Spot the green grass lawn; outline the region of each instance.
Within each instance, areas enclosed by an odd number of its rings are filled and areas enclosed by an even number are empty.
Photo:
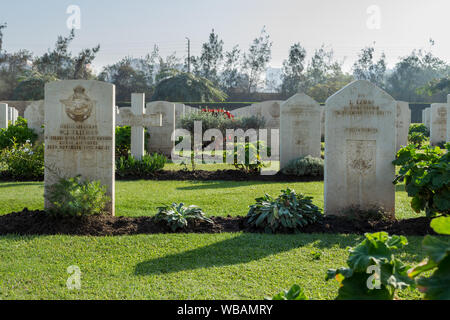
[[[279,194],[281,190],[288,187],[306,195],[314,197],[314,204],[323,209],[323,182],[271,182],[249,181],[240,182],[226,181],[197,182],[192,181],[140,181],[116,181],[116,215],[121,216],[150,216],[155,214],[158,206],[175,202],[182,202],[188,205],[194,204],[200,206],[208,215],[215,216],[243,216],[247,214],[249,205],[253,204],[256,197],[262,197],[266,192],[274,196]],[[43,209],[44,205],[43,194],[43,183],[39,182],[13,183],[6,183],[0,182],[0,215],[6,214],[16,211],[20,211],[25,207],[31,210]],[[398,185],[396,195],[396,214],[399,219],[418,217],[412,210],[403,185]]]
[[[296,235],[266,235],[237,233],[227,234],[202,235],[198,234],[144,235],[117,237],[40,236],[36,237],[0,236],[0,299],[261,299],[297,283],[304,287],[307,295],[313,299],[332,299],[336,296],[338,287],[336,281],[324,282],[327,269],[344,266],[347,257],[346,246],[354,246],[361,240],[361,236],[304,234]],[[245,215],[250,204],[265,192],[275,195],[282,189],[289,187],[313,197],[316,205],[323,208],[323,182],[296,183],[248,182],[132,181],[118,181],[116,185],[116,213],[121,216],[153,215],[157,206],[174,201],[200,205],[208,215]],[[43,183],[0,183],[0,216],[25,208],[43,209]],[[401,252],[403,258],[412,264],[420,262],[423,256],[420,244],[422,237],[408,237],[410,245]],[[397,189],[397,216],[401,219],[418,216],[410,209],[408,197],[400,185]],[[81,291],[69,291],[65,285],[68,278],[67,268],[73,264],[81,268]],[[415,299],[420,297],[418,293],[407,291],[401,294],[402,298]],[[322,252],[320,260],[313,260],[312,251]]]
[[[336,297],[338,286],[336,281],[324,282],[327,269],[344,266],[347,257],[346,246],[355,246],[362,237],[351,235],[265,235],[238,233],[207,235],[192,234],[186,235],[146,235],[104,238],[59,236],[39,237],[20,237],[14,236],[0,237],[0,299],[211,299],[260,299],[288,288],[295,283],[300,284],[311,299],[332,299]],[[420,247],[421,238],[409,237],[410,245],[401,252],[402,259],[416,265],[423,257]],[[81,289],[73,291],[67,290],[66,283],[69,276],[66,269],[74,264],[81,269]],[[406,299],[421,298],[418,292],[406,291],[399,296]],[[322,252],[320,260],[313,260],[312,250]]]

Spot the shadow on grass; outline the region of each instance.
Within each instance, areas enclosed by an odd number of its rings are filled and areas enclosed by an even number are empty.
[[[4,182],[0,181],[0,188],[7,188],[18,187],[31,186],[35,186],[42,187],[43,189],[43,184],[39,182],[32,183],[28,182]]]
[[[360,238],[358,236],[308,234],[290,235],[270,235],[243,233],[232,238],[195,249],[142,262],[136,265],[135,270],[135,275],[145,275],[173,273],[204,268],[220,267],[247,263],[292,250],[314,243],[314,247],[323,248],[329,248],[335,246],[342,248],[355,245],[355,240]]]
[[[236,188],[240,187],[244,187],[254,185],[264,185],[273,183],[274,182],[258,181],[253,181],[248,181],[192,181],[192,183],[196,185],[175,188],[178,190],[196,190],[215,189]]]

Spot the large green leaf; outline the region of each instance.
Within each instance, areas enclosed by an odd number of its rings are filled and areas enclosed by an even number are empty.
[[[450,257],[448,254],[445,259],[440,263],[438,269],[433,273],[431,277],[427,278],[422,278],[418,279],[417,283],[421,291],[425,293],[425,299],[430,300],[450,300]]]
[[[446,235],[450,235],[450,217],[446,216],[447,217],[443,217],[437,218],[432,220],[431,225],[431,226],[436,233]]]

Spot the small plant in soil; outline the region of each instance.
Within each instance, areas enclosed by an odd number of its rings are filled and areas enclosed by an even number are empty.
[[[75,216],[98,215],[103,213],[106,206],[111,200],[106,194],[106,186],[102,186],[99,181],[82,181],[81,175],[76,177],[67,179],[62,179],[57,183],[51,186],[46,198],[52,205],[51,213],[64,216]]]
[[[186,229],[190,223],[193,223],[203,221],[211,224],[215,223],[211,219],[207,218],[202,209],[197,206],[193,205],[185,207],[183,203],[178,204],[174,202],[171,206],[168,205],[158,208],[158,212],[154,220],[165,223],[175,232],[179,229]]]
[[[336,300],[391,300],[395,298],[397,291],[410,287],[414,287],[414,282],[408,277],[407,270],[410,268],[400,260],[394,256],[394,251],[402,248],[408,244],[407,239],[402,236],[390,236],[385,232],[370,234],[366,234],[365,239],[360,244],[353,248],[349,249],[350,254],[347,260],[348,268],[330,269],[327,273],[326,280],[335,279],[339,282],[340,286]]]
[[[246,219],[246,224],[251,227],[264,230],[267,233],[275,233],[284,229],[291,230],[295,232],[300,231],[302,227],[318,222],[323,216],[319,208],[312,203],[312,198],[297,193],[293,190],[288,189],[282,191],[281,195],[275,199],[267,194],[264,197],[256,199],[256,204],[250,206],[250,209]]]

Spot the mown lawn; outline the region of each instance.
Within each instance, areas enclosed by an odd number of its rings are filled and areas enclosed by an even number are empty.
[[[158,206],[175,202],[182,202],[188,205],[194,204],[200,206],[208,215],[215,216],[242,216],[247,214],[249,205],[254,204],[254,199],[268,193],[275,196],[288,187],[306,195],[314,197],[314,203],[323,209],[323,182],[268,182],[248,181],[240,182],[218,181],[206,182],[184,181],[116,181],[116,215],[121,216],[145,216],[154,215]],[[42,209],[44,205],[43,194],[43,183],[37,182],[15,183],[6,183],[0,182],[0,215],[6,214],[16,211],[20,211],[25,207],[31,210]],[[398,185],[396,195],[396,214],[399,219],[411,218],[419,216],[411,210],[410,203],[403,185]]]
[[[355,245],[361,240],[361,236],[351,235],[266,235],[237,233],[206,235],[195,234],[181,235],[146,235],[115,237],[42,236],[38,237],[0,236],[0,299],[261,299],[297,283],[304,287],[307,295],[313,299],[334,299],[338,288],[336,281],[324,282],[327,269],[344,266],[347,256],[346,247]],[[116,211],[119,216],[153,215],[160,204],[174,201],[200,205],[208,215],[245,215],[251,203],[265,192],[275,195],[282,189],[289,187],[313,197],[315,204],[323,208],[323,182],[297,183],[235,182],[141,181],[118,181],[116,185]],[[43,209],[43,183],[0,183],[0,215],[25,208]],[[410,245],[400,253],[406,261],[415,264],[422,260],[421,237],[408,237]],[[397,192],[397,217],[406,218],[417,216],[412,212],[405,192],[399,186]],[[69,291],[65,285],[68,278],[67,268],[74,265],[81,269],[81,291]],[[407,291],[401,294],[401,298],[416,299],[420,297],[419,293]],[[312,251],[321,251],[321,260],[313,260]]]
[[[344,266],[347,257],[346,246],[355,246],[362,237],[351,235],[266,235],[238,233],[231,234],[201,235],[197,234],[181,235],[147,235],[99,238],[95,237],[71,237],[67,236],[25,237],[12,236],[0,237],[0,299],[215,299],[262,299],[296,283],[300,284],[311,299],[332,299],[336,297],[338,286],[336,281],[324,282],[327,269]],[[415,264],[424,258],[420,247],[421,238],[409,237],[410,245],[400,253],[405,261]],[[69,276],[67,268],[74,265],[81,269],[81,290],[67,290],[66,283]],[[418,292],[406,291],[399,296],[405,299],[421,298]],[[321,251],[321,260],[313,260],[312,251]]]

